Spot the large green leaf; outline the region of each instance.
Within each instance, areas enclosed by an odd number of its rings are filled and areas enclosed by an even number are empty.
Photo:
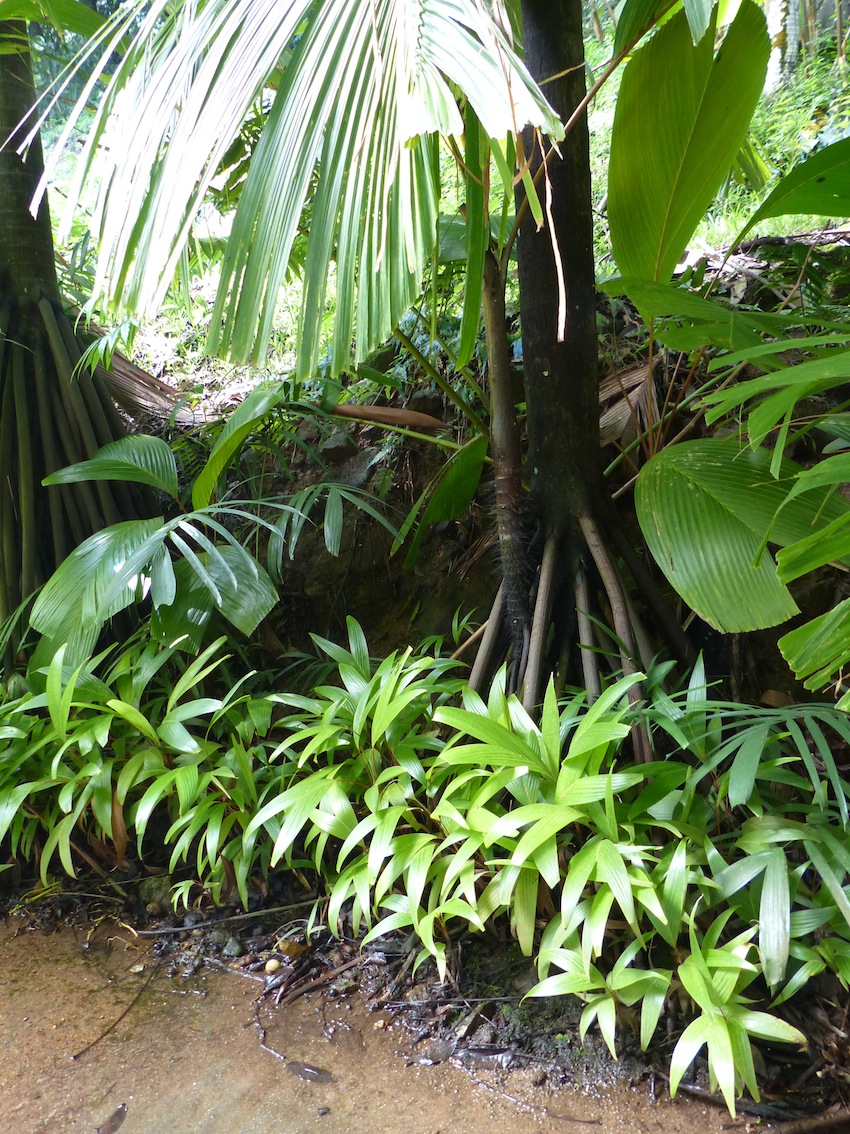
[[[216,584],[220,598],[218,604],[211,590],[185,560],[175,564],[176,590],[174,602],[156,608],[153,620],[154,634],[163,641],[170,642],[185,636],[185,648],[196,651],[200,649],[205,639],[210,618],[216,609],[243,633],[250,634],[277,602],[277,592],[267,574],[258,564],[252,570],[230,545],[218,550],[231,575],[217,561],[203,552],[198,558]]]
[[[618,14],[613,51],[615,57],[627,50],[633,45],[651,28],[655,25],[670,8],[674,6],[675,0],[625,0]],[[698,4],[704,0],[696,0]],[[694,36],[698,40],[700,36]]]
[[[406,565],[411,566],[417,559],[422,541],[429,526],[437,522],[455,519],[467,510],[479,485],[488,442],[486,437],[478,436],[469,441],[464,447],[452,455],[429,486],[430,496],[416,534],[406,557]],[[416,514],[419,506],[417,502]]]
[[[84,654],[92,647],[104,622],[134,601],[135,591],[126,579],[123,586],[116,589],[113,582],[141,552],[143,563],[160,546],[164,533],[162,518],[142,521],[127,521],[102,530],[87,539],[67,557],[43,588],[33,607],[30,622],[34,629],[56,643],[69,642],[66,660],[71,662],[75,647]]]
[[[3,20],[19,20],[49,23],[59,31],[68,31],[84,37],[91,37],[101,28],[106,18],[93,8],[79,0],[3,0],[2,9]]]
[[[799,468],[791,462],[782,462],[779,480],[770,475],[770,452],[740,448],[735,441],[702,440],[683,444],[662,451],[642,468],[636,487],[636,503],[639,522],[652,554],[674,588],[705,621],[724,633],[752,630],[778,624],[797,614],[797,606],[778,576],[772,557],[762,547],[768,533],[772,542],[785,546],[811,534],[814,526],[823,526],[848,511],[848,505],[822,488],[785,503]]]
[[[216,485],[222,473],[245,440],[256,427],[282,400],[282,389],[280,384],[253,390],[228,417],[227,421],[210,454],[206,464],[194,483],[192,495],[193,507],[199,509],[209,505]]]
[[[781,652],[799,680],[803,680],[807,689],[819,689],[831,681],[837,675],[842,675],[850,661],[850,599],[846,599],[833,609],[784,635],[778,642]],[[850,706],[850,694],[845,693],[838,705],[845,710]]]
[[[277,601],[277,592],[263,567],[230,535],[217,545],[202,529],[202,524],[222,536],[225,530],[213,517],[204,513],[178,517],[165,523],[160,519],[126,522],[110,526],[88,538],[59,567],[37,598],[30,620],[33,628],[55,643],[69,642],[66,660],[70,665],[92,648],[104,622],[148,592],[155,606],[166,608],[176,602],[175,614],[164,616],[164,633],[187,634],[195,638],[214,607],[240,631],[249,635]],[[170,544],[184,560],[175,570],[166,564]],[[180,594],[179,583],[190,582],[189,593]]]
[[[484,4],[473,0],[211,0],[175,6],[168,0],[131,0],[114,19],[77,114],[124,31],[134,34],[101,102],[70,194],[73,205],[97,160],[103,160],[96,223],[101,251],[96,288],[140,312],[156,309],[172,278],[198,209],[234,138],[256,102],[273,88],[272,103],[242,191],[227,248],[209,344],[244,359],[264,357],[277,298],[309,198],[311,205],[298,362],[301,376],[313,373],[321,340],[330,262],[335,259],[337,313],[331,358],[337,371],[362,358],[390,332],[414,297],[435,242],[440,180],[438,133],[460,135],[464,130],[455,95],[463,94],[490,138],[500,139],[529,123],[557,139],[563,128]],[[49,177],[74,124],[73,114],[47,169]]]
[[[769,53],[769,43],[762,11],[750,0],[743,1],[716,57],[711,29],[694,47],[686,13],[676,15],[634,55],[624,71],[613,127],[609,173],[609,216],[614,254],[623,275],[666,282],[738,153],[761,92]]]
[[[710,343],[731,350],[756,349],[763,343],[759,331],[775,331],[775,323],[769,316],[759,313],[740,311],[699,295],[683,287],[641,279],[617,277],[604,283],[601,289],[612,296],[627,295],[646,317],[654,318],[654,336],[673,350],[689,351]]]
[[[177,469],[173,454],[166,442],[159,438],[142,434],[136,434],[103,446],[94,457],[59,470],[44,479],[45,486],[97,480],[117,480],[141,483],[176,497],[178,493]]]
[[[850,137],[824,148],[798,165],[778,183],[738,236],[736,244],[761,220],[788,214],[812,214],[830,217],[844,217],[850,214]]]

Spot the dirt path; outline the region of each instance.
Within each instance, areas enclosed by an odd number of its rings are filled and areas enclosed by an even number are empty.
[[[67,930],[51,935],[25,931],[14,918],[0,924],[0,1131],[28,1134],[92,1134],[106,1123],[102,1133],[149,1134],[488,1134],[526,1134],[562,1130],[569,1134],[717,1134],[729,1116],[691,1101],[650,1103],[643,1088],[620,1087],[588,1093],[532,1085],[532,1072],[482,1072],[479,1085],[452,1065],[410,1066],[396,1052],[409,1050],[409,1038],[360,1004],[321,1003],[320,994],[278,1012],[268,1023],[266,1043],[286,1056],[287,1064],[260,1049],[252,1002],[260,985],[243,978],[215,972],[185,981],[156,972],[134,1006],[103,1040],[75,1061],[71,1059],[119,1017],[151,975],[151,958],[141,945],[101,932],[86,950],[83,935]],[[333,1079],[307,1082],[292,1071],[295,1061],[328,1071]],[[121,1103],[127,1107],[126,1117],[107,1125]]]

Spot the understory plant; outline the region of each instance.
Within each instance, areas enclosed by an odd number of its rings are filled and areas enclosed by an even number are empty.
[[[0,699],[0,838],[11,860],[36,862],[43,883],[56,859],[72,875],[80,858],[100,873],[123,865],[132,840],[139,858],[145,855],[145,837],[153,825],[158,839],[172,850],[169,870],[191,856],[195,873],[218,899],[224,888],[237,889],[245,902],[250,861],[243,860],[241,836],[258,801],[267,759],[262,739],[270,724],[270,703],[239,691],[244,679],[218,697],[205,694],[226,658],[221,637],[190,661],[177,643],[164,648],[141,632],[118,652],[111,651],[73,667],[65,664],[65,646],[59,648],[47,667],[29,670],[26,693]]]
[[[234,498],[227,489],[225,474],[246,443],[285,402],[283,382],[254,389],[229,416],[200,471],[188,486],[182,484],[173,449],[161,438],[138,433],[103,447],[90,459],[57,471],[44,481],[49,486],[92,481],[116,481],[145,485],[164,502],[163,515],[109,525],[82,542],[63,562],[38,595],[29,618],[32,628],[48,639],[42,654],[64,642],[69,660],[79,661],[92,651],[106,623],[131,605],[149,603],[153,610],[152,633],[166,643],[180,638],[197,651],[208,637],[214,612],[245,635],[250,635],[278,601],[276,582],[280,580],[285,556],[292,557],[304,527],[322,507],[324,543],[331,554],[339,554],[345,506],[364,512],[395,536],[397,532],[364,491],[345,484],[318,482],[286,497]],[[266,567],[259,561],[260,547],[265,554]]]
[[[103,872],[123,860],[131,843],[145,857],[153,828],[168,850],[179,902],[205,886],[217,901],[235,889],[246,904],[252,878],[279,867],[313,868],[325,884],[312,918],[372,940],[399,929],[415,934],[421,946],[417,964],[432,957],[442,975],[450,970],[457,933],[509,927],[524,953],[535,958],[541,980],[530,996],[575,995],[582,1001],[581,1034],[596,1025],[614,1054],[620,1025],[638,1018],[641,1046],[650,1045],[663,1017],[678,1038],[671,1059],[671,1090],[704,1047],[712,1080],[733,1110],[741,1089],[758,1098],[752,1042],[804,1044],[804,1036],[782,1018],[781,1007],[824,970],[850,985],[850,908],[844,888],[850,873],[847,833],[850,790],[844,763],[850,729],[844,713],[822,704],[760,710],[711,699],[700,664],[681,694],[664,694],[658,674],[630,675],[612,683],[593,704],[575,690],[558,698],[550,684],[538,724],[497,679],[486,701],[467,687],[450,659],[408,649],[374,662],[360,627],[350,619],[347,647],[316,639],[338,673],[307,693],[251,694],[240,684],[223,693],[221,640],[195,658],[140,637],[119,652],[69,667],[60,648],[47,667],[30,668],[28,693],[0,701],[0,841],[12,859],[38,859],[42,880],[57,863],[72,873],[81,857]],[[656,755],[651,763],[636,762],[629,737],[636,722],[651,731]],[[641,680],[648,702],[631,706],[628,691]]]
[[[446,702],[444,689],[424,716],[408,712],[423,702],[431,672],[408,656],[393,657],[372,670],[358,629],[352,626],[350,650],[332,647],[342,684],[324,686],[313,699],[283,698],[296,712],[277,723],[289,733],[279,749],[300,772],[282,794],[265,805],[249,823],[249,837],[272,824],[272,863],[297,861],[304,848],[327,881],[329,925],[365,928],[367,942],[396,929],[413,931],[443,974],[451,962],[453,937],[462,926],[479,931],[505,917],[525,954],[535,956],[542,980],[530,995],[574,994],[585,1002],[580,1033],[596,1022],[613,1054],[622,1010],[639,1012],[641,1046],[650,1044],[663,1014],[683,1004],[685,1026],[671,1057],[671,1089],[706,1045],[711,1080],[734,1112],[736,1094],[745,1088],[758,1098],[751,1041],[805,1043],[801,1032],[759,1004],[781,1005],[825,969],[850,978],[850,910],[842,887],[850,868],[845,836],[850,788],[831,751],[850,742],[845,715],[821,704],[782,710],[751,709],[709,700],[701,665],[681,697],[655,693],[650,704],[630,709],[627,690],[644,675],[632,675],[612,684],[592,706],[581,692],[558,701],[550,685],[539,725],[497,681],[486,703],[466,687],[461,708]],[[652,729],[661,759],[636,764],[627,737],[637,721]]]

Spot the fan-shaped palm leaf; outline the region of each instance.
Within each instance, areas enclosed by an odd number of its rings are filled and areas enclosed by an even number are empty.
[[[312,193],[312,220],[305,271],[299,370],[310,374],[316,360],[330,261],[337,264],[337,315],[332,356],[337,369],[349,362],[353,341],[358,361],[387,334],[414,296],[436,236],[439,190],[438,135],[463,131],[455,92],[468,99],[488,136],[501,139],[529,123],[558,138],[560,125],[482,0],[211,0],[175,5],[171,0],[132,0],[101,40],[101,64],[144,9],[145,15],[104,96],[77,173],[77,193],[100,153],[103,161],[97,219],[100,247],[98,289],[138,311],[155,309],[165,292],[197,211],[231,141],[258,98],[271,96],[271,106],[232,225],[210,345],[243,359],[263,357],[277,299],[305,202]]]

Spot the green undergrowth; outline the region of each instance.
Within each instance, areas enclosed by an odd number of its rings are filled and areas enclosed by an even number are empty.
[[[619,1021],[638,1017],[641,1045],[651,1044],[667,1004],[684,1005],[684,1026],[671,1056],[671,1089],[705,1046],[712,1083],[721,1089],[731,1110],[740,1091],[759,1097],[751,1042],[803,1044],[804,1036],[782,1019],[782,1006],[825,969],[850,982],[848,786],[833,756],[850,742],[850,722],[831,706],[813,704],[771,711],[712,700],[700,666],[680,695],[663,693],[659,674],[649,674],[647,703],[632,708],[626,694],[638,677],[618,679],[590,706],[583,693],[547,694],[538,726],[497,680],[485,702],[465,685],[451,659],[407,649],[375,663],[359,626],[350,620],[347,647],[316,639],[336,670],[308,693],[255,694],[246,681],[223,693],[223,638],[194,658],[139,635],[116,652],[68,668],[62,651],[0,698],[0,834],[6,862],[37,862],[42,880],[59,867],[72,874],[85,858],[103,870],[120,865],[131,850],[151,862],[165,854],[176,878],[175,904],[186,903],[203,886],[218,901],[235,889],[246,904],[252,879],[278,867],[313,867],[326,885],[315,912],[336,932],[356,930],[369,941],[396,930],[412,932],[443,975],[452,962],[452,942],[463,928],[480,932],[497,919],[507,920],[524,954],[535,957],[540,980],[529,996],[571,995],[582,1000],[581,1034],[595,1024],[615,1053]],[[653,734],[657,759],[636,764],[628,737],[638,721]]]

